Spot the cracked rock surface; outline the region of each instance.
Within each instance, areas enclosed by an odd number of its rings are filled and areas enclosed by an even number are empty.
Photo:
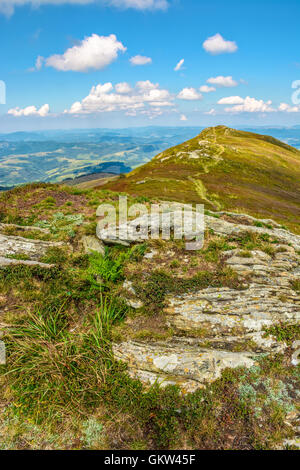
[[[0,267],[3,267],[15,264],[38,265],[42,267],[52,267],[50,265],[38,262],[46,253],[49,248],[54,247],[60,247],[64,245],[64,243],[60,242],[43,241],[38,239],[30,239],[19,236],[4,235],[0,233]],[[29,260],[13,259],[13,256],[21,256],[25,255]]]
[[[206,225],[220,235],[240,234],[246,231],[268,234],[276,239],[272,256],[260,250],[252,250],[247,255],[238,249],[223,252],[222,256],[226,265],[243,277],[247,275],[248,283],[243,289],[234,289],[226,287],[215,288],[211,287],[192,292],[167,297],[164,313],[169,327],[174,331],[174,336],[164,341],[130,340],[114,345],[115,358],[128,363],[129,373],[134,377],[138,377],[146,384],[157,382],[164,384],[177,384],[185,391],[193,391],[220,377],[221,371],[227,367],[252,366],[260,355],[284,352],[287,347],[286,343],[277,341],[273,336],[265,337],[265,328],[283,323],[287,325],[299,324],[300,318],[300,297],[290,284],[300,279],[300,237],[280,228],[275,223],[272,229],[246,225],[206,216]],[[242,219],[240,214],[237,220]]]

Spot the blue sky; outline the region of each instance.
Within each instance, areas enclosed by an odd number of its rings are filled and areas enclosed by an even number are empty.
[[[300,124],[300,83],[291,84],[300,79],[299,0],[226,0],[127,0],[0,0],[0,19],[1,59],[0,79],[6,83],[6,104],[0,104],[0,131],[82,127],[123,127],[147,125],[200,126],[223,124],[240,126],[287,125]]]

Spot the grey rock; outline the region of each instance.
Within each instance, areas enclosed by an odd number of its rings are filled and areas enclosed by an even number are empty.
[[[144,257],[146,259],[153,259],[156,254],[157,254],[157,250],[151,250],[151,251],[145,254]]]
[[[131,281],[125,280],[122,287],[123,287],[123,289],[130,293],[134,295],[136,295],[136,292],[134,288],[133,287],[133,283]]]
[[[243,279],[247,275],[241,290],[228,288],[208,288],[180,295],[167,296],[166,307],[163,313],[168,327],[174,331],[172,339],[165,342],[146,341],[129,341],[113,346],[115,357],[128,363],[129,373],[134,377],[138,377],[146,384],[157,382],[163,385],[176,384],[186,391],[193,391],[218,378],[225,367],[252,366],[260,354],[270,354],[286,351],[287,343],[277,341],[274,337],[265,335],[265,329],[275,324],[298,324],[300,320],[300,296],[291,287],[291,282],[300,278],[300,257],[295,251],[300,249],[300,237],[280,228],[279,224],[269,220],[262,220],[275,228],[269,229],[243,224],[246,217],[250,224],[258,220],[251,217],[235,214],[237,224],[209,216],[205,217],[207,227],[222,236],[231,235],[240,235],[246,232],[251,232],[260,234],[267,233],[279,242],[273,244],[274,254],[270,255],[260,250],[253,250],[248,257],[242,256],[242,249],[229,250],[223,253],[224,263],[236,272]],[[137,220],[145,234],[149,232],[149,216],[143,216]],[[171,216],[171,225],[176,228],[176,218]],[[159,217],[153,220],[155,227],[159,227]],[[129,237],[121,240],[129,244],[133,242]],[[299,359],[293,356],[294,366]],[[181,205],[173,204],[174,211]],[[132,287],[129,283],[127,287],[129,292]]]
[[[19,265],[32,266],[39,266],[43,268],[47,268],[49,269],[55,266],[54,264],[41,263],[41,262],[29,260],[18,260],[9,258],[1,257],[0,258],[0,267],[6,267]]]
[[[104,245],[97,237],[93,236],[83,236],[82,241],[83,247],[86,254],[91,254],[95,252],[99,253],[104,256],[105,252],[105,247]]]
[[[44,241],[33,239],[27,239],[22,237],[16,236],[7,236],[0,233],[0,256],[4,257],[8,255],[26,254],[30,259],[35,260],[39,260],[43,256],[44,256],[48,249],[52,247],[58,247],[65,246],[65,244],[60,242],[56,242]]]
[[[118,345],[114,345],[114,352],[116,359],[126,361],[129,365],[129,369],[131,376],[140,378],[144,383],[153,383],[157,380],[164,385],[171,383],[180,385],[185,391],[193,391],[201,386],[213,381],[220,377],[222,370],[228,367],[233,368],[243,366],[250,367],[255,363],[254,354],[246,352],[240,353],[236,353],[228,351],[211,350],[187,344],[178,344],[170,341],[163,344],[159,343],[154,344],[135,341],[129,341]]]
[[[126,304],[132,308],[135,309],[139,309],[143,307],[144,306],[143,302],[139,300],[127,299],[126,300]]]

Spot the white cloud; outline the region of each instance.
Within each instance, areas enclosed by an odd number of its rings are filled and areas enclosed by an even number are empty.
[[[0,0],[0,13],[3,13],[8,16],[12,15],[14,13],[15,7],[26,5],[29,5],[33,7],[38,7],[42,5],[62,5],[66,4],[81,5],[85,5],[94,3],[98,3],[103,5],[116,7],[125,9],[130,8],[138,10],[165,10],[168,8],[169,4],[167,0]]]
[[[194,88],[184,88],[184,89],[180,91],[180,92],[177,96],[178,99],[190,101],[197,100],[201,100],[202,98],[202,97],[201,93],[197,93],[199,92]]]
[[[204,93],[208,93],[216,91],[216,88],[214,87],[209,87],[208,85],[204,85],[199,88],[200,92]]]
[[[40,70],[42,67],[44,59],[42,56],[38,56],[36,60],[35,67],[36,70]]]
[[[91,36],[84,39],[77,45],[67,49],[65,53],[61,55],[56,54],[46,59],[46,65],[61,71],[72,71],[85,72],[91,69],[101,69],[107,66],[112,62],[117,59],[119,52],[125,52],[126,49],[121,42],[119,42],[114,34],[107,36],[100,36],[96,34],[92,34]]]
[[[44,104],[44,105],[39,108],[41,109],[38,109],[34,106],[29,106],[25,108],[22,109],[18,107],[8,110],[8,114],[12,115],[16,117],[27,116],[37,116],[44,117],[48,115],[50,109],[48,104]]]
[[[231,97],[227,97],[221,98],[218,102],[218,104],[231,105],[242,104],[244,103],[244,99],[239,96],[229,96]]]
[[[167,0],[104,0],[104,4],[105,3],[109,5],[118,7],[123,8],[131,8],[139,10],[165,10],[168,8],[169,4]]]
[[[130,86],[127,82],[122,82],[115,85],[115,90],[120,94],[126,94],[131,92],[132,90]]]
[[[247,96],[245,99],[241,98],[239,102],[241,103],[236,105],[228,108],[225,108],[225,112],[228,113],[232,113],[234,114],[246,112],[251,113],[255,113],[260,112],[264,113],[268,112],[272,112],[277,111],[270,105],[272,105],[272,101],[270,100],[265,102],[262,100],[258,100],[254,98]],[[232,97],[235,98],[240,98],[238,97]]]
[[[40,70],[42,67],[45,59],[43,58],[45,57],[39,56],[38,56],[35,63],[35,66],[28,69],[29,72],[35,72],[36,70]]]
[[[187,115],[181,114],[180,119],[180,121],[186,121],[189,119],[185,116]]]
[[[300,112],[300,106],[292,106],[286,103],[281,103],[278,109],[279,111],[284,112],[291,113],[295,113]]]
[[[160,88],[159,84],[154,84],[148,80],[137,82],[133,89],[126,83],[118,83],[115,87],[110,83],[100,84],[92,88],[89,94],[80,102],[78,101],[73,104],[70,109],[65,111],[65,113],[74,114],[87,114],[117,111],[125,111],[127,115],[136,115],[137,112],[150,115],[157,115],[162,113],[162,109],[168,107],[172,106],[173,99],[168,90]]]
[[[138,66],[150,64],[152,63],[152,59],[149,57],[138,55],[136,55],[130,59],[130,63],[135,66]]]
[[[208,38],[203,44],[203,48],[209,53],[215,55],[225,53],[231,53],[236,52],[238,48],[236,43],[234,41],[230,41],[226,40],[218,33],[217,34],[213,36]]]
[[[174,71],[178,71],[181,70],[184,64],[184,61],[186,60],[182,59],[177,63],[177,64],[174,69]]]
[[[213,107],[212,109],[204,113],[204,114],[211,115],[216,115],[217,114],[215,109]]]
[[[220,87],[234,87],[238,85],[238,83],[234,80],[233,80],[232,76],[218,76],[216,77],[212,77],[207,80],[207,83]]]
[[[137,88],[145,92],[146,92],[160,88],[159,87],[159,83],[155,84],[148,80],[144,81],[138,81],[136,84],[136,88]]]

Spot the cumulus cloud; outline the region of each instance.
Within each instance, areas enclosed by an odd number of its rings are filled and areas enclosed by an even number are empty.
[[[212,115],[216,115],[217,114],[215,109],[213,108],[208,111],[203,114]]]
[[[169,7],[169,2],[166,0],[104,0],[103,3],[105,3],[109,5],[118,7],[123,8],[131,8],[139,10],[165,10]]]
[[[130,85],[126,82],[122,82],[115,85],[115,90],[120,94],[126,94],[131,92],[132,90]]]
[[[217,34],[205,40],[203,44],[203,49],[204,47],[205,51],[213,55],[215,55],[225,53],[232,53],[236,52],[238,48],[236,43],[234,41],[230,41],[226,40],[218,33]]]
[[[291,113],[295,113],[300,112],[300,106],[292,106],[286,103],[281,103],[278,108],[279,111],[284,112]]]
[[[239,96],[232,96],[228,97],[225,97],[219,100],[218,103],[218,104],[231,105],[242,104],[244,103],[244,99]]]
[[[102,69],[109,65],[112,62],[117,59],[119,52],[125,52],[126,48],[122,43],[118,41],[116,36],[112,34],[108,36],[100,36],[96,34],[92,34],[91,36],[83,39],[79,44],[67,49],[65,53],[61,55],[57,54],[51,56],[45,60],[45,64],[60,71],[70,71],[85,72],[91,69]]]
[[[232,76],[218,76],[216,77],[212,77],[207,80],[207,83],[214,85],[218,87],[234,87],[238,85],[238,83],[234,80],[233,80]]]
[[[181,113],[180,120],[181,121],[187,121],[188,119],[186,115],[182,114]]]
[[[202,95],[194,88],[184,88],[184,89],[180,91],[180,92],[177,96],[178,99],[183,100],[192,101],[196,100],[200,100],[202,99]]]
[[[104,5],[127,9],[131,8],[138,10],[165,10],[168,8],[169,4],[167,0],[0,0],[0,13],[4,13],[5,15],[9,16],[13,14],[16,7],[25,5],[29,5],[33,7],[38,7],[44,5],[63,5],[65,4],[82,5],[97,3]]]
[[[149,57],[138,55],[136,55],[130,59],[130,63],[135,66],[138,66],[150,64],[152,63],[152,59]]]
[[[272,107],[272,100],[265,101],[254,98],[248,96],[245,98],[235,97],[231,97],[232,99],[231,105],[233,101],[240,102],[234,106],[225,109],[225,113],[231,113],[235,114],[244,112],[253,113],[261,112],[264,113],[277,111]]]
[[[50,109],[48,104],[44,104],[44,105],[39,108],[41,109],[37,109],[36,106],[29,106],[25,108],[22,109],[18,107],[8,110],[8,114],[12,115],[16,117],[27,116],[37,116],[44,117],[48,115]]]
[[[112,83],[99,84],[93,87],[88,95],[80,102],[78,101],[73,104],[70,109],[65,111],[65,113],[72,114],[87,114],[117,111],[125,111],[127,115],[134,115],[138,112],[150,115],[157,115],[162,113],[162,109],[166,107],[172,106],[172,98],[168,90],[160,88],[159,84],[155,84],[147,80],[137,82],[133,89],[125,82],[120,83],[113,86]]]
[[[182,59],[177,63],[177,64],[174,69],[174,71],[178,71],[181,70],[184,64],[184,61],[186,60]]]
[[[202,85],[204,86],[201,86],[199,90],[200,90],[200,92],[204,93],[208,93],[216,91],[216,88],[215,87],[211,87],[207,85]]]

